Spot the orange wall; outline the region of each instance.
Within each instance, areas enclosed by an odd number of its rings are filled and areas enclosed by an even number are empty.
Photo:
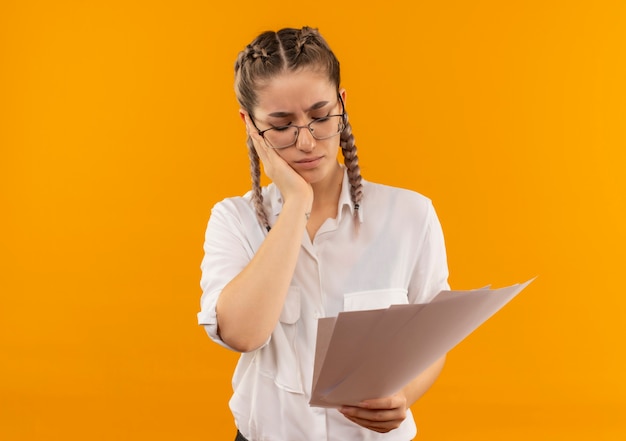
[[[211,206],[224,197],[244,193],[250,185],[243,132],[232,90],[232,66],[237,52],[262,29],[306,25],[319,27],[339,56],[363,172],[367,179],[415,189],[434,199],[447,239],[452,286],[459,289],[507,285],[539,276],[529,288],[451,352],[440,382],[414,407],[424,440],[554,439],[624,439],[626,415],[624,253],[626,242],[626,3],[619,1],[574,2],[570,1],[389,2],[369,8],[360,2],[275,3],[225,2],[218,11],[204,1],[2,1],[0,15],[0,439],[206,440],[235,438],[228,404],[230,375],[237,356],[211,343],[196,323],[203,234]]]

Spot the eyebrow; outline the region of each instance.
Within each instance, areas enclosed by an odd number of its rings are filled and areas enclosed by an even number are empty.
[[[308,112],[319,109],[324,107],[330,103],[329,101],[321,101],[314,104],[308,109],[305,111]],[[294,113],[290,112],[275,112],[268,114],[269,117],[273,117],[277,118],[288,117],[294,115]]]

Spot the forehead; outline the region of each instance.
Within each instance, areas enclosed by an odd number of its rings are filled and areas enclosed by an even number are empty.
[[[325,73],[308,69],[282,73],[264,82],[257,92],[257,105],[254,113],[259,115],[277,112],[292,112],[305,111],[318,102],[325,101],[332,102],[337,94],[337,90]]]

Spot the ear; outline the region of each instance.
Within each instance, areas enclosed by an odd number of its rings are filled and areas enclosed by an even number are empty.
[[[251,121],[249,115],[249,113],[243,109],[239,109],[239,113],[240,117],[244,123],[246,129],[246,133],[250,136],[250,125]]]
[[[346,103],[346,90],[345,88],[341,88],[339,91],[339,95],[340,95],[342,100],[344,104],[345,107]]]

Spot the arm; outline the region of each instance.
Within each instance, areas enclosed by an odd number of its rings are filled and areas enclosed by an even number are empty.
[[[406,417],[407,411],[413,404],[427,392],[437,379],[442,369],[445,362],[445,355],[424,371],[397,393],[389,397],[367,400],[363,402],[358,406],[344,406],[339,410],[347,418],[357,424],[374,431],[382,433],[388,432],[399,427]]]
[[[245,268],[224,287],[218,299],[216,307],[219,334],[222,340],[234,349],[244,352],[253,350],[265,343],[276,326],[295,268],[307,220],[305,213],[310,212],[313,199],[312,187],[302,178],[273,150],[266,147],[255,132],[250,131],[255,148],[263,164],[265,172],[279,188],[285,201],[279,218],[252,259]]]
[[[285,203],[278,220],[249,264],[230,282],[226,285],[221,293],[216,306],[219,334],[223,341],[234,349],[244,352],[253,350],[265,343],[278,321],[295,267],[300,247],[302,234],[306,225],[305,208],[296,200],[293,204]]]

